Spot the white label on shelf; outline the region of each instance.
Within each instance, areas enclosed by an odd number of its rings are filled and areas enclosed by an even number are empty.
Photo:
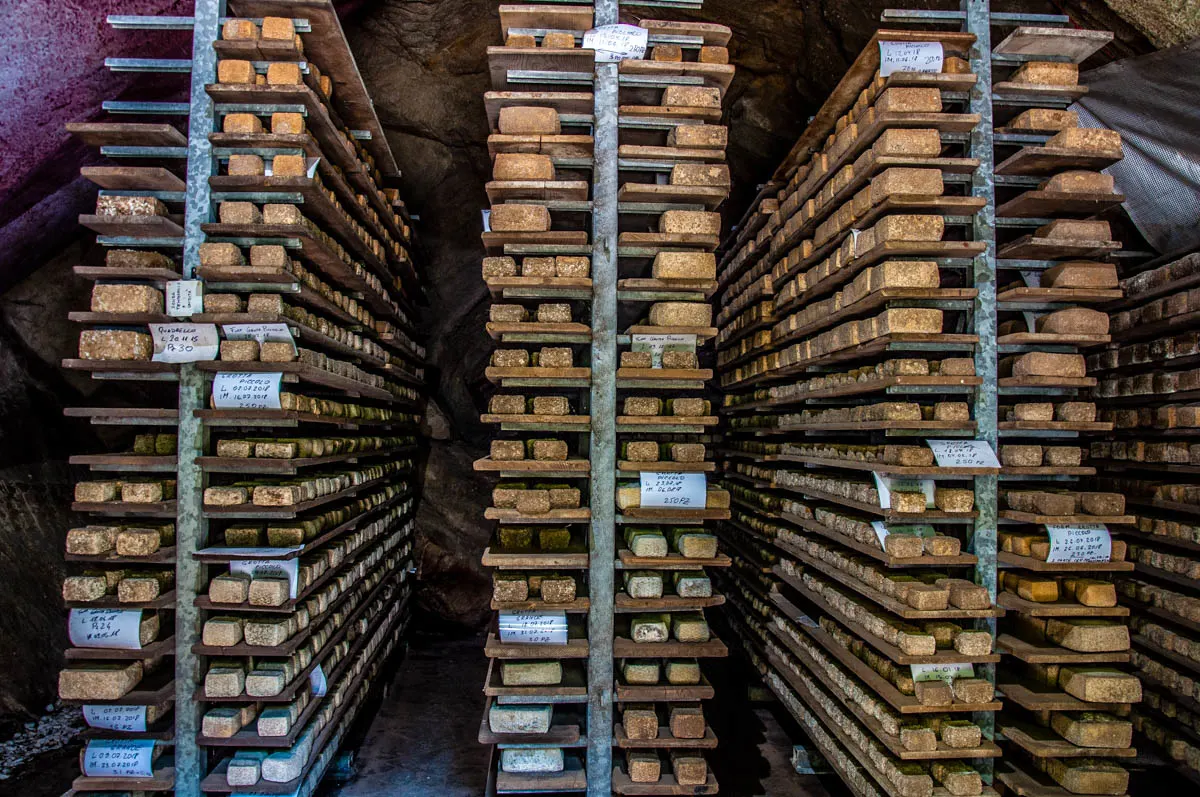
[[[498,625],[500,642],[545,645],[567,645],[567,620],[565,611],[545,611],[521,610],[519,611],[500,611]]]
[[[97,648],[131,650],[141,649],[140,628],[142,613],[141,609],[75,609],[69,611],[69,639],[74,646],[82,648]]]
[[[652,359],[652,368],[662,368],[663,352],[668,351],[680,351],[695,352],[697,345],[697,336],[686,334],[634,334],[631,339],[631,350],[635,352],[650,352]]]
[[[941,42],[912,42],[880,41],[880,77],[887,77],[895,72],[912,72],[941,73],[943,66],[944,54]]]
[[[935,536],[936,531],[932,525],[925,524],[911,525],[899,525],[889,529],[884,521],[872,521],[872,526],[882,549],[885,544],[885,539],[891,534],[903,534],[926,538]]]
[[[1110,533],[1105,524],[1082,524],[1060,525],[1047,524],[1045,527],[1051,540],[1047,563],[1093,563],[1110,561],[1112,550]]]
[[[146,717],[147,707],[136,705],[84,705],[82,709],[84,718],[89,727],[97,729],[125,732],[145,732],[147,727]]]
[[[280,409],[280,386],[283,373],[221,372],[214,377],[213,392],[214,406],[219,409]]]
[[[265,342],[286,342],[291,344],[293,353],[297,353],[296,344],[287,323],[245,323],[243,324],[228,324],[221,327],[225,339],[235,341],[252,340],[257,341],[260,346]]]
[[[83,758],[83,773],[89,777],[140,778],[153,777],[153,754],[156,740],[150,739],[93,739],[88,742]]]
[[[320,157],[311,157],[306,159],[306,174],[309,179],[311,179],[315,177],[320,160]]]
[[[706,504],[707,481],[704,473],[686,473],[641,471],[640,476],[640,508],[663,508],[704,509]]]
[[[808,615],[803,613],[800,613],[797,618],[797,622],[804,626],[812,628],[819,628],[819,624]]]
[[[281,560],[252,560],[234,560],[229,563],[229,569],[231,573],[240,573],[249,575],[253,578],[286,578],[289,583],[289,597],[294,600],[297,596],[298,588],[299,559]]]
[[[199,280],[174,280],[166,283],[166,314],[175,317],[184,317],[203,312],[203,282]]]
[[[491,209],[482,209],[481,212],[483,228],[483,232],[491,232],[490,221],[490,217]]]
[[[633,25],[624,24],[602,25],[584,33],[582,48],[595,50],[595,61],[601,63],[611,63],[626,60],[636,60],[644,58],[648,42],[648,29]]]
[[[972,440],[927,440],[927,444],[933,452],[938,466],[946,468],[999,468],[1000,464],[993,449],[986,441]]]
[[[1027,287],[1037,288],[1041,288],[1041,276],[1042,272],[1038,270],[1021,270],[1020,273]]]
[[[912,677],[915,682],[925,682],[941,680],[951,685],[954,680],[961,678],[971,678],[975,677],[972,663],[957,663],[953,664],[910,664]]]
[[[921,492],[925,494],[927,508],[935,507],[935,496],[936,488],[934,480],[930,479],[903,478],[888,477],[872,471],[879,495],[881,508],[886,509],[891,508],[891,496],[893,492]]]
[[[152,359],[156,362],[181,363],[216,360],[219,349],[219,342],[216,325],[212,324],[166,323],[151,323],[149,327],[153,339],[154,351]]]
[[[326,677],[320,664],[318,664],[310,673],[309,677],[311,692],[314,697],[324,697],[327,693],[328,686]]]

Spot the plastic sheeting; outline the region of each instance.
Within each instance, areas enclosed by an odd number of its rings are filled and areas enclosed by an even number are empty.
[[[1106,170],[1114,179],[1118,190],[1126,195],[1126,210],[1147,241],[1161,253],[1200,248],[1200,38],[1183,46],[1113,63],[1086,73],[1083,78],[1090,91],[1072,108],[1079,112],[1081,127],[1106,127],[1122,133],[1125,159]]]

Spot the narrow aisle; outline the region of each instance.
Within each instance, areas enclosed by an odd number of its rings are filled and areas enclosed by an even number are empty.
[[[482,635],[449,636],[418,630],[411,636],[409,652],[394,676],[389,694],[380,704],[367,729],[358,732],[362,741],[355,753],[354,778],[339,788],[329,790],[329,797],[379,797],[386,794],[407,797],[481,797],[485,786],[489,750],[476,742],[485,699],[480,689],[486,675],[487,659],[480,655],[484,640]]]

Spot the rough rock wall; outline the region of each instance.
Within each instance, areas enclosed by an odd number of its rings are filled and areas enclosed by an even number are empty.
[[[181,99],[180,80],[109,72],[102,67],[105,55],[188,56],[186,35],[114,31],[102,22],[106,14],[188,14],[189,0],[0,0],[0,16],[11,21],[0,41],[0,266],[0,489],[0,714],[39,709],[52,695],[64,632],[58,597],[63,532],[74,520],[65,512],[71,479],[65,464],[69,453],[100,449],[120,433],[62,419],[63,405],[135,403],[137,386],[102,384],[57,369],[57,362],[74,351],[77,329],[65,319],[68,310],[86,306],[88,286],[70,276],[70,266],[99,256],[73,222],[92,202],[95,190],[78,176],[78,166],[100,159],[61,130],[66,121],[97,118],[104,98]],[[422,219],[418,226],[429,257],[430,303],[425,313],[438,406],[433,410],[435,439],[425,472],[426,491],[418,519],[420,531],[421,606],[443,619],[476,626],[487,618],[488,578],[477,563],[490,531],[481,518],[490,482],[471,471],[471,461],[484,454],[487,432],[477,421],[492,389],[482,375],[492,344],[483,331],[486,292],[478,276],[480,215],[489,168],[482,96],[488,87],[485,48],[499,39],[495,0],[360,0],[342,3],[348,35],[404,174],[405,197]],[[810,0],[708,0],[700,19],[732,25],[736,33],[730,54],[739,71],[726,103],[733,141],[728,154],[735,184],[728,212],[735,219],[877,26],[881,9],[902,2]],[[1103,0],[1072,0],[1065,8],[1086,24],[1120,28],[1118,54],[1145,51],[1146,40],[1115,16]],[[1017,0],[1002,10],[1060,11],[1050,0]],[[917,5],[956,8],[957,1],[926,2]]]

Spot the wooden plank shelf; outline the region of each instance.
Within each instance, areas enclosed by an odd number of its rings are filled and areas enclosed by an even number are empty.
[[[485,518],[489,520],[497,520],[502,523],[513,524],[561,524],[584,523],[589,522],[591,518],[591,513],[589,508],[553,509],[544,514],[530,515],[521,514],[517,509],[503,509],[489,506],[485,511]]]
[[[417,445],[386,449],[374,449],[317,457],[303,457],[288,459],[277,459],[258,457],[233,457],[203,456],[197,458],[197,463],[207,471],[217,473],[240,473],[263,474],[294,475],[306,468],[342,462],[351,462],[374,457],[404,457],[417,452]]]
[[[997,684],[997,691],[1003,693],[1003,698],[1029,711],[1037,712],[1044,711],[1110,711],[1125,704],[1085,702],[1060,691],[1044,688],[1034,689],[1022,684],[1010,683],[1008,684]]]
[[[564,771],[552,773],[531,773],[523,774],[509,773],[497,768],[495,775],[495,788],[498,795],[510,794],[541,793],[559,794],[565,792],[585,792],[587,787],[587,781],[583,763],[578,756],[568,754],[565,758]]]
[[[535,322],[488,322],[485,326],[490,337],[505,343],[590,343],[592,335],[590,327],[584,324],[575,322],[565,323]]]
[[[632,432],[644,427],[648,431],[653,431],[653,427],[670,426],[693,427],[703,427],[716,426],[719,422],[718,416],[686,416],[670,415],[640,416],[618,415],[617,420],[618,427],[625,427],[621,431],[627,430]],[[696,432],[701,433],[702,429]]]
[[[634,474],[644,472],[659,472],[708,473],[715,472],[717,465],[713,462],[679,462],[664,460],[653,462],[641,462],[626,460],[618,460],[617,469],[620,474]],[[629,516],[628,510],[625,515]]]
[[[678,684],[634,685],[620,683],[619,676],[615,686],[615,698],[618,703],[696,702],[713,699],[715,692],[713,687],[702,672],[700,683],[687,685]]]
[[[701,389],[706,381],[713,379],[713,371],[708,369],[629,368],[620,366],[617,370],[617,389],[644,388],[654,389],[660,386],[664,389],[678,387],[678,383],[693,382]]]
[[[660,251],[671,251],[676,249],[689,250],[713,251],[719,243],[719,236],[699,233],[623,232],[618,236],[618,248],[628,247],[647,250],[650,257]]]
[[[505,550],[491,547],[485,548],[482,557],[483,566],[496,568],[502,570],[524,569],[543,570],[569,569],[576,570],[587,569],[589,565],[589,555],[586,549],[575,546],[575,550],[545,552],[536,549],[520,550]]]
[[[1032,235],[1026,235],[999,247],[997,268],[1006,268],[1002,260],[1051,260],[1074,259],[1094,259],[1122,249],[1120,242],[1111,241],[1074,239],[1074,240],[1043,238]]]
[[[670,748],[695,749],[713,749],[717,747],[718,741],[711,727],[706,727],[704,736],[698,739],[694,738],[677,738],[672,735],[669,727],[660,725],[656,739],[630,739],[626,734],[622,722],[615,722],[613,745],[621,749],[663,749]]]
[[[482,233],[484,247],[491,254],[504,254],[507,246],[512,245],[553,245],[586,246],[589,242],[587,232],[579,231],[512,232],[504,232],[490,231]]]
[[[997,343],[1001,345],[1073,345],[1081,347],[1089,347],[1109,343],[1111,339],[1110,335],[1090,334],[1063,334],[1028,332],[1020,332],[1002,335],[997,338]]]
[[[622,509],[622,515],[627,521],[653,523],[687,523],[706,520],[727,520],[732,516],[729,509],[686,509],[664,508],[645,508],[637,507]]]
[[[176,239],[181,243],[183,237],[182,216],[176,214],[160,216],[156,215],[136,215],[114,214],[110,215],[82,214],[78,217],[78,224],[102,236],[163,239]]]
[[[1010,509],[1000,511],[999,516],[1002,521],[1010,521],[1018,523],[1046,525],[1097,524],[1120,525],[1132,525],[1137,522],[1134,515],[1116,515],[1106,516],[1082,514],[1059,516],[1022,512]]]
[[[591,383],[591,369],[586,367],[557,368],[545,367],[505,367],[487,366],[485,370],[485,377],[490,381],[503,387],[588,387]]]
[[[656,598],[633,598],[622,590],[614,596],[614,610],[616,614],[647,612],[700,611],[704,609],[719,606],[725,604],[725,596],[717,594],[701,598],[683,597],[676,595],[666,595]]]
[[[501,698],[505,703],[520,704],[571,704],[587,702],[587,680],[584,670],[584,665],[581,661],[569,660],[563,662],[563,679],[558,685],[526,686],[503,686],[499,660],[488,658],[488,671],[483,690],[484,694],[491,698]]]
[[[64,417],[88,419],[91,425],[102,426],[174,426],[178,421],[179,414],[177,409],[128,407],[102,407],[98,408],[80,407],[68,407],[63,410]]]
[[[795,488],[785,485],[771,484],[767,487],[800,494],[815,500],[826,501],[882,517],[886,523],[909,524],[917,523],[928,524],[969,523],[977,516],[977,511],[965,512],[945,512],[938,510],[929,510],[919,513],[903,513],[870,504],[812,488]],[[788,513],[782,513],[781,518],[800,525],[799,521],[804,519]],[[903,566],[895,563],[904,561],[894,558],[889,561],[889,566]],[[968,563],[974,565],[975,559]]]
[[[168,665],[157,669],[144,676],[143,680],[132,690],[121,697],[113,700],[94,699],[76,700],[60,699],[61,703],[67,705],[160,705],[174,702],[175,690],[175,683],[173,679],[173,667]]]
[[[92,372],[93,378],[102,379],[126,379],[136,381],[176,381],[178,376],[178,368],[175,364],[140,360],[97,360],[68,358],[61,361],[61,366],[66,369]]]
[[[729,557],[723,554],[710,558],[688,558],[676,553],[672,553],[665,557],[647,557],[635,556],[630,550],[623,548],[618,551],[619,569],[684,570],[699,570],[708,567],[729,567],[732,563]]]
[[[702,205],[707,210],[714,211],[725,201],[729,192],[727,187],[676,185],[635,182],[626,182],[620,189],[618,195],[618,203],[677,204],[691,204]]]
[[[975,387],[981,384],[981,378],[973,376],[892,376],[852,382],[834,387],[808,391],[788,396],[749,402],[720,408],[721,413],[756,412],[760,410],[792,406],[802,404],[811,399],[837,398],[875,393],[903,393],[905,388],[943,387],[947,388],[964,387]]]
[[[150,777],[105,777],[80,775],[73,780],[71,787],[73,792],[88,793],[105,793],[128,792],[143,794],[162,791],[169,792],[175,788],[175,769],[173,765],[155,764]]]
[[[153,553],[145,556],[120,555],[114,551],[97,555],[77,554],[63,554],[66,562],[80,562],[104,564],[166,564],[175,562],[176,552],[175,545],[161,547]]]
[[[1122,299],[1123,292],[1119,289],[1052,288],[1032,287],[1017,283],[1002,289],[995,300],[999,303],[1014,302],[1037,303],[1060,303],[1083,304],[1106,302]]]
[[[1006,740],[1015,744],[1036,758],[1134,758],[1138,754],[1134,747],[1119,748],[1107,748],[1079,747],[1053,733],[1049,730],[1030,725],[1009,723],[1000,726],[1000,732]]]
[[[763,456],[763,460],[771,462],[793,462],[826,467],[875,472],[881,475],[910,476],[919,476],[925,478],[955,480],[984,475],[994,475],[1007,469],[979,467],[949,468],[934,466],[905,466],[846,459],[816,457],[797,455],[779,454]]]
[[[1002,389],[1006,388],[1019,389],[1052,387],[1050,388],[1079,389],[1094,388],[1097,383],[1096,377],[1068,377],[1046,376],[1023,376],[1019,377],[999,377],[998,386]]]
[[[516,299],[531,299],[554,298],[590,300],[592,296],[592,280],[587,278],[513,276],[515,277],[489,277],[485,279],[493,298]]]
[[[115,501],[111,502],[73,502],[70,509],[74,512],[119,517],[174,518],[176,514],[176,500],[169,500],[153,503],[136,503]]]
[[[1042,603],[1027,600],[1011,592],[1003,591],[997,595],[997,604],[1007,610],[1034,617],[1123,617],[1130,614],[1128,606],[1099,607],[1087,606],[1075,602],[1059,601]],[[1126,601],[1123,596],[1120,601]]]
[[[636,783],[631,780],[622,763],[616,763],[613,768],[611,781],[614,795],[650,795],[659,797],[673,795],[714,795],[718,793],[718,785],[712,771],[708,771],[705,785],[687,786],[678,784],[673,774],[664,771],[656,783]]]
[[[694,121],[716,124],[720,122],[723,113],[720,108],[707,108],[683,106],[621,104],[618,109],[618,116],[619,122],[640,117],[679,123],[688,123]]]
[[[1018,797],[1101,797],[1097,795],[1080,795],[1069,791],[1055,783],[1045,776],[1033,776],[1017,766],[1013,761],[1007,759],[997,767],[995,776],[1010,792]]]
[[[65,659],[69,661],[96,660],[147,660],[167,656],[175,656],[175,639],[173,635],[168,638],[157,640],[137,649],[125,649],[90,647],[74,647],[65,649],[64,654]]]
[[[151,601],[133,602],[121,602],[114,593],[93,601],[63,601],[63,605],[69,609],[132,609],[148,610],[169,609],[174,607],[176,596],[175,589],[170,589]]]
[[[484,103],[489,122],[489,130],[497,131],[500,110],[505,107],[546,107],[553,108],[560,114],[592,115],[594,108],[594,101],[592,91],[536,91],[522,90],[520,91],[487,91],[484,96]]]
[[[681,642],[677,641],[659,642],[634,642],[631,638],[618,636],[613,642],[613,655],[617,658],[700,658],[727,657],[729,652],[725,644],[715,637],[705,642]]]
[[[227,519],[293,519],[311,510],[330,503],[352,498],[392,479],[397,474],[389,474],[382,477],[355,485],[343,490],[287,506],[259,506],[249,502],[240,505],[222,506],[204,504],[203,513],[206,518]]]
[[[526,414],[497,414],[485,413],[480,416],[480,423],[500,424],[503,431],[562,431],[583,433],[590,431],[590,415],[538,415],[530,413]]]
[[[296,428],[303,424],[321,424],[353,429],[361,427],[386,427],[399,425],[400,421],[328,416],[290,410],[250,409],[201,409],[195,411],[195,415],[211,427],[268,428]]]
[[[1000,653],[1012,656],[1027,663],[1036,664],[1082,664],[1127,663],[1130,657],[1129,652],[1085,653],[1074,651],[1055,645],[1037,645],[1017,638],[1009,634],[1001,634],[996,641],[996,648]]]
[[[149,324],[178,322],[182,320],[163,314],[141,313],[116,313],[76,312],[68,312],[68,320],[85,325],[106,326],[126,326],[141,327]]]
[[[1111,431],[1113,426],[1112,422],[1078,422],[1056,421],[1000,421],[997,425],[1000,432],[1009,432],[1046,431],[1096,433]]]
[[[490,607],[493,611],[563,611],[569,614],[576,614],[587,613],[590,609],[590,599],[584,596],[567,603],[553,603],[540,599],[533,599],[521,601],[502,601],[491,600]]]
[[[588,640],[584,638],[572,638],[564,645],[514,643],[502,642],[495,633],[489,633],[484,651],[487,658],[501,659],[586,659],[588,654]]]
[[[1120,161],[1124,157],[1121,149],[1112,150],[1072,148],[1046,145],[1042,146],[1025,146],[995,166],[995,175],[1049,175],[1060,171],[1073,170],[1100,171]]]
[[[997,562],[1002,565],[1036,572],[1067,573],[1094,572],[1133,572],[1135,563],[1126,561],[1087,563],[1076,563],[1066,562],[1052,563],[1003,551],[997,551]]]
[[[523,200],[551,202],[555,201],[584,202],[588,200],[590,186],[587,181],[563,180],[512,180],[498,181],[494,180],[486,183],[485,188],[489,201],[492,205],[513,201]]]
[[[488,712],[485,708],[477,738],[480,744],[493,745],[500,749],[511,747],[586,747],[587,741],[581,734],[579,724],[553,724],[546,733],[498,733],[491,730],[488,721]]]
[[[1096,468],[1088,466],[1003,466],[998,473],[1003,477],[1011,477],[1016,478],[1020,477],[1055,476],[1096,476]]]
[[[87,145],[96,148],[108,146],[187,147],[187,137],[172,125],[164,123],[122,122],[69,122],[64,125],[66,130]]]
[[[92,454],[90,455],[70,455],[69,464],[89,467],[92,471],[121,472],[176,472],[178,458],[174,455],[168,456],[125,454]]]
[[[975,422],[922,420],[918,421],[881,421],[796,423],[767,428],[760,431],[780,434],[788,432],[819,431],[890,431],[903,430],[933,432],[974,432],[976,428]]]
[[[979,292],[972,288],[904,288],[886,287],[875,291],[852,303],[793,330],[788,330],[786,334],[772,339],[771,348],[778,349],[788,344],[811,336],[820,331],[832,328],[849,318],[878,310],[886,309],[888,303],[894,301],[939,303],[972,301]],[[777,318],[782,318],[801,306],[809,303],[806,292],[800,295],[807,300],[794,302],[790,305],[776,307],[775,314]]]

